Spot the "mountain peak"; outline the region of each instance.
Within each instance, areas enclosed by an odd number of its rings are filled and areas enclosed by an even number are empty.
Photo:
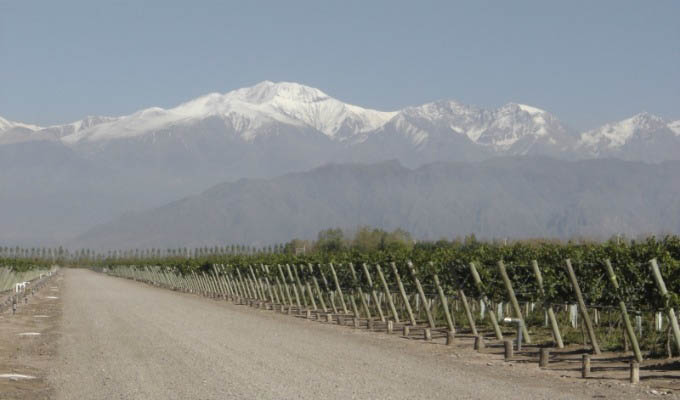
[[[594,151],[599,153],[604,149],[615,149],[623,146],[636,135],[645,134],[650,134],[663,129],[672,128],[662,117],[646,112],[642,112],[626,119],[619,121],[605,124],[604,126],[586,132],[581,135],[579,142],[580,146],[589,147]]]
[[[678,121],[674,121],[668,124],[668,127],[677,135],[675,136],[680,136],[680,120],[676,120]]]
[[[547,112],[545,110],[525,104],[511,102],[504,105],[506,106],[501,107],[501,110],[521,111],[529,113],[531,115],[546,114]]]
[[[277,100],[279,101],[284,100],[302,103],[313,103],[329,99],[330,96],[318,89],[293,82],[278,82],[264,81],[250,87],[239,89],[230,92],[225,95],[226,98],[236,99],[250,103],[261,104]]]
[[[42,129],[41,127],[34,125],[17,122],[11,121],[4,118],[0,117],[0,133],[14,128],[22,128],[31,131],[36,131]]]

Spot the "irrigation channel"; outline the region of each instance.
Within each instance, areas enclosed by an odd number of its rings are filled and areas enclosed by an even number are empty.
[[[680,328],[656,258],[645,265],[655,282],[658,300],[668,305],[663,309],[629,310],[624,300],[624,291],[609,260],[604,260],[602,278],[609,283],[608,289],[619,300],[617,306],[600,306],[588,303],[582,292],[589,282],[580,281],[569,259],[562,264],[573,294],[573,302],[559,303],[547,301],[541,268],[536,261],[525,267],[533,277],[533,284],[518,283],[525,291],[519,292],[504,263],[500,260],[495,267],[502,286],[493,288],[484,282],[475,263],[466,264],[465,275],[460,272],[456,282],[469,281],[476,290],[473,296],[466,293],[465,285],[444,285],[438,274],[424,274],[409,261],[399,266],[393,262],[386,265],[362,263],[358,265],[311,264],[247,265],[240,266],[213,264],[211,270],[183,272],[161,266],[120,266],[98,270],[110,275],[131,279],[167,289],[198,294],[203,296],[327,323],[399,335],[404,338],[451,345],[464,338],[473,340],[475,350],[482,351],[489,347],[503,348],[504,360],[536,363],[541,368],[550,368],[551,363],[579,360],[582,378],[589,378],[593,369],[604,370],[609,362],[613,370],[625,365],[630,383],[636,384],[645,379],[645,368],[654,366],[665,352],[671,358],[674,346],[680,349]],[[602,342],[610,353],[604,356]]]

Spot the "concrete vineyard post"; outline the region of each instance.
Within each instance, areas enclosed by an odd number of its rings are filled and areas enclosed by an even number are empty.
[[[510,361],[513,357],[513,344],[511,340],[504,340],[504,360],[506,361]]]
[[[582,357],[582,378],[587,378],[590,376],[591,368],[591,356],[588,354],[583,354]]]
[[[547,348],[540,348],[539,363],[539,367],[542,368],[547,368],[549,363],[549,349]]]
[[[630,383],[633,384],[639,384],[640,376],[640,364],[639,362],[635,360],[631,360],[630,365]]]

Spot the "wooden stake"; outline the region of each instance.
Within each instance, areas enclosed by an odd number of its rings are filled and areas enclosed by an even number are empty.
[[[437,273],[433,275],[434,280],[440,299],[445,315],[446,320],[449,332],[455,332],[455,328],[453,319],[450,313],[448,305],[448,301],[441,286]]]
[[[487,297],[484,292],[482,285],[481,279],[476,269],[475,265],[471,262],[469,266],[470,271],[473,277],[474,282],[481,296],[480,300],[484,305],[487,312],[487,315],[492,325],[497,339],[499,340],[503,340],[503,336],[497,321],[496,316],[489,303]]]
[[[407,263],[411,276],[415,283],[418,294],[425,310],[429,325],[432,328],[436,328],[435,323],[431,311],[427,304],[427,300],[423,291],[422,286],[416,274],[415,269],[411,261],[408,261]]]
[[[374,288],[373,281],[370,274],[366,263],[363,263],[362,266],[371,294],[373,300],[377,309],[381,322],[385,322],[385,317],[384,315],[378,299],[377,294]]]
[[[473,316],[466,296],[463,290],[459,289],[457,292],[463,306],[464,311],[473,336],[477,336],[478,334]]]
[[[335,269],[333,263],[328,264],[330,267],[335,286],[341,301],[342,308],[344,313],[347,314],[348,312],[341,286],[340,286]]]
[[[609,279],[614,289],[614,292],[619,304],[620,311],[624,321],[625,329],[628,338],[633,348],[634,355],[637,362],[642,362],[642,357],[638,342],[631,322],[628,314],[626,305],[621,294],[621,289],[611,263],[609,259],[605,259],[605,263]]]
[[[542,276],[536,260],[532,260],[532,268],[537,281],[540,296],[543,302],[543,307],[547,312],[556,344],[558,348],[562,349],[564,346],[560,331],[559,326],[552,307],[545,298],[545,293]]]
[[[317,292],[321,305],[321,307],[324,312],[328,312],[328,310],[325,303],[323,294],[316,278],[313,274],[313,270],[312,265],[310,262],[308,265],[309,271],[312,277],[312,281]]]
[[[521,324],[520,324],[524,338],[525,343],[531,343],[531,341],[526,324],[524,321],[519,304],[516,298],[514,290],[503,261],[501,259],[498,263],[498,268],[507,291],[515,314],[515,317],[521,320]]]
[[[401,297],[407,311],[410,323],[413,327],[417,324],[407,295],[406,293],[395,263],[391,262],[390,264],[394,275],[397,282]]]
[[[398,323],[400,322],[399,316],[397,310],[393,301],[392,296],[380,265],[376,263],[376,269],[378,273],[379,278],[383,287],[383,290],[389,305],[394,321]]]
[[[657,259],[653,259],[649,261],[652,270],[653,276],[662,298],[666,304],[668,304],[669,296],[666,286],[657,263]],[[674,309],[667,306],[667,312],[670,323],[675,341],[679,350],[680,348],[680,330]]]
[[[286,264],[286,268],[288,273],[292,288],[295,296],[296,304],[298,308],[298,310],[301,309],[301,304],[298,291],[298,286],[301,292],[301,287],[299,287],[299,282],[296,281],[294,277],[289,264]]]
[[[566,259],[566,268],[576,296],[581,315],[584,321],[594,354],[599,355],[601,353],[589,314],[586,307],[576,276],[571,263],[570,259]]]
[[[367,318],[370,319],[372,317],[367,303],[360,285],[356,272],[354,268],[353,263],[349,263],[349,265],[352,276],[354,287],[360,298],[361,302],[363,308]]]

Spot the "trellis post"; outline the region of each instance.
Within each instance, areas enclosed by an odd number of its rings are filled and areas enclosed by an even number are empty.
[[[395,263],[391,262],[390,264],[394,275],[403,301],[409,318],[409,321],[412,326],[416,326],[417,324],[416,320],[407,295],[402,282],[398,271]]]
[[[367,304],[356,273],[353,263],[350,262],[349,265],[352,276],[353,283],[356,291],[359,295],[363,309],[366,315],[369,320],[371,318],[371,314]]]
[[[333,263],[328,264],[330,267],[335,286],[341,301],[342,308],[344,313],[347,314],[348,312],[341,286],[340,286],[338,278]]]
[[[417,276],[413,263],[410,261],[408,261],[407,264],[411,276],[416,286],[417,291],[421,301],[422,301],[430,327],[435,329],[435,322],[434,320],[426,298],[420,282]]]
[[[570,259],[566,259],[566,268],[576,296],[577,297],[578,305],[588,333],[594,353],[597,355],[601,354],[593,326],[584,301],[576,276],[571,263]]]
[[[680,349],[680,330],[674,309],[668,304],[669,296],[666,286],[657,263],[657,261],[655,258],[649,261],[652,271],[654,279],[661,295],[665,303],[667,310],[668,317],[670,322],[673,333],[677,347]]]
[[[511,282],[507,273],[507,271],[503,261],[501,259],[498,263],[499,271],[509,296],[516,318],[520,319],[521,321],[520,327],[522,331],[524,337],[525,343],[531,343],[531,341],[526,324],[522,315],[520,307],[518,302]]]
[[[622,295],[621,294],[621,290],[616,276],[612,266],[610,260],[606,258],[605,263],[609,279],[614,289],[616,297],[619,303],[619,307],[623,318],[627,335],[632,345],[635,357],[638,362],[642,362],[642,357],[637,338],[633,329],[633,327],[628,314],[626,305]]]
[[[385,322],[385,317],[374,287],[372,278],[368,270],[367,264],[363,262],[362,266],[367,283],[368,283],[372,298],[376,306],[381,322]]]
[[[448,328],[450,332],[455,332],[455,327],[454,322],[449,310],[448,303],[446,296],[441,285],[437,274],[434,274],[433,276],[436,287],[443,307]]]
[[[400,322],[399,317],[388,286],[382,270],[380,264],[376,264],[376,268],[380,280],[391,311],[393,316],[394,321],[398,323]]]
[[[543,302],[544,309],[546,309],[555,341],[558,348],[564,348],[563,342],[557,321],[552,307],[545,298],[546,294],[544,288],[542,275],[536,260],[532,260],[531,264],[535,276],[537,281],[538,289],[540,295]]]
[[[494,312],[488,303],[488,299],[483,289],[481,279],[475,267],[474,263],[470,262],[469,267],[471,273],[475,284],[479,292],[481,297],[480,301],[484,306],[487,312],[487,315],[492,324],[497,340],[503,340],[503,336],[499,326]]]

